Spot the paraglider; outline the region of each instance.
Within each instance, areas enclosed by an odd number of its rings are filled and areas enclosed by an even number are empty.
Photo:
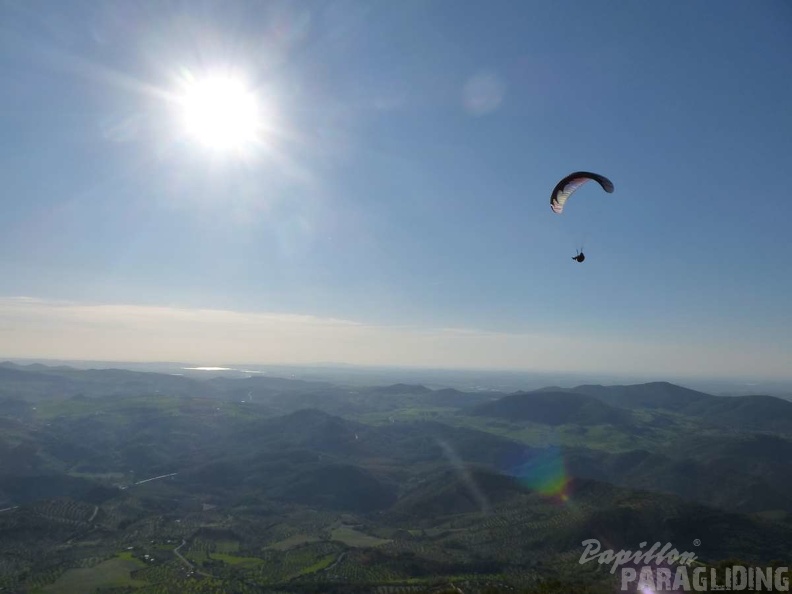
[[[550,201],[551,209],[557,214],[561,214],[567,201],[572,194],[588,181],[593,180],[597,182],[605,192],[610,193],[614,192],[614,185],[609,179],[599,174],[583,171],[579,171],[568,175],[558,182],[552,192]],[[580,263],[586,259],[582,249],[577,249],[577,255],[571,258]]]
[[[614,185],[609,179],[599,174],[582,171],[570,174],[559,181],[552,192],[550,202],[552,210],[557,214],[561,214],[565,204],[569,197],[578,189],[583,185],[590,180],[598,182],[602,189],[608,193],[614,192]]]

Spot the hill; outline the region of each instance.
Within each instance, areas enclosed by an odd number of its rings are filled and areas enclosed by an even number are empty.
[[[602,424],[621,425],[630,421],[631,416],[629,412],[611,406],[592,396],[570,392],[549,391],[545,392],[526,392],[513,394],[475,407],[465,412],[475,416],[483,416],[507,419],[513,421],[524,421],[552,425],[572,424],[583,425],[598,425]]]
[[[686,549],[700,539],[696,552],[707,563],[733,557],[763,561],[792,555],[792,439],[781,430],[788,419],[786,405],[769,397],[716,397],[665,383],[610,387],[590,386],[499,395],[403,384],[365,388],[274,378],[192,380],[126,372],[0,366],[0,588],[16,592],[54,591],[77,576],[101,574],[112,561],[135,569],[122,586],[107,584],[108,592],[352,592],[440,591],[450,583],[466,592],[486,592],[490,586],[517,592],[545,580],[574,580],[614,592],[609,575],[593,565],[580,567],[581,540],[597,538],[618,550],[652,538]],[[581,592],[581,587],[567,585],[551,592]]]
[[[610,405],[629,409],[642,408],[678,411],[692,404],[698,404],[711,401],[717,397],[666,382],[653,382],[645,384],[608,386],[594,385],[585,385],[574,388],[573,392],[593,396]]]
[[[742,431],[765,431],[783,433],[792,433],[792,402],[781,398],[760,395],[744,396],[714,396],[665,382],[654,382],[645,384],[621,386],[581,386],[574,388],[573,392],[593,396],[610,405],[627,409],[641,409],[662,410],[698,419],[705,423],[723,426]]]

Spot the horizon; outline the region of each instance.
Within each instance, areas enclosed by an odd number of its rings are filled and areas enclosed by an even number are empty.
[[[790,379],[787,354],[766,344],[747,353],[742,345],[725,345],[716,351],[705,349],[703,343],[678,344],[675,340],[603,339],[596,336],[555,333],[525,333],[417,326],[366,325],[344,319],[324,319],[313,316],[167,307],[100,305],[48,301],[28,298],[0,299],[0,317],[7,324],[0,330],[17,352],[2,352],[8,358],[27,359],[121,361],[149,363],[189,360],[198,365],[218,365],[217,361],[249,361],[249,353],[258,352],[262,362],[250,365],[316,365],[333,357],[348,356],[343,365],[506,372],[590,374],[651,377],[707,378],[718,377],[752,380],[783,381]],[[207,345],[217,354],[213,357],[205,356]],[[753,373],[735,371],[742,368],[756,369]],[[129,350],[146,355],[128,357]],[[725,363],[731,373],[721,372]],[[618,368],[608,360],[618,359]],[[95,356],[98,346],[103,356]]]
[[[180,361],[156,362],[93,360],[77,360],[0,357],[0,366],[9,364],[24,367],[39,365],[50,368],[65,367],[77,370],[120,370],[188,377],[192,379],[209,380],[214,378],[247,379],[256,377],[298,380],[343,385],[367,386],[400,384],[421,385],[435,389],[452,388],[471,391],[519,392],[553,388],[569,389],[587,385],[624,386],[658,383],[665,383],[719,396],[739,396],[768,395],[792,401],[792,379],[769,379],[765,378],[689,376],[663,377],[648,375],[629,375],[621,373],[585,373],[517,370],[436,368],[323,364],[277,365],[226,362],[212,366]]]

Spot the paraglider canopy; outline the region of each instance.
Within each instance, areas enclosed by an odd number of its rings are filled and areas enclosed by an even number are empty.
[[[597,181],[604,191],[611,193],[614,191],[614,185],[609,179],[599,174],[583,171],[579,171],[571,174],[560,180],[553,190],[550,201],[552,210],[557,214],[561,214],[568,198],[580,187],[590,180]]]

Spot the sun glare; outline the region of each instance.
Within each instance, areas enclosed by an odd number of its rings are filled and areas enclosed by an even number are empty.
[[[187,134],[197,142],[213,150],[223,151],[243,148],[255,140],[260,126],[260,107],[255,93],[240,79],[227,76],[215,76],[204,79],[192,81],[187,85],[181,102],[184,124]]]

